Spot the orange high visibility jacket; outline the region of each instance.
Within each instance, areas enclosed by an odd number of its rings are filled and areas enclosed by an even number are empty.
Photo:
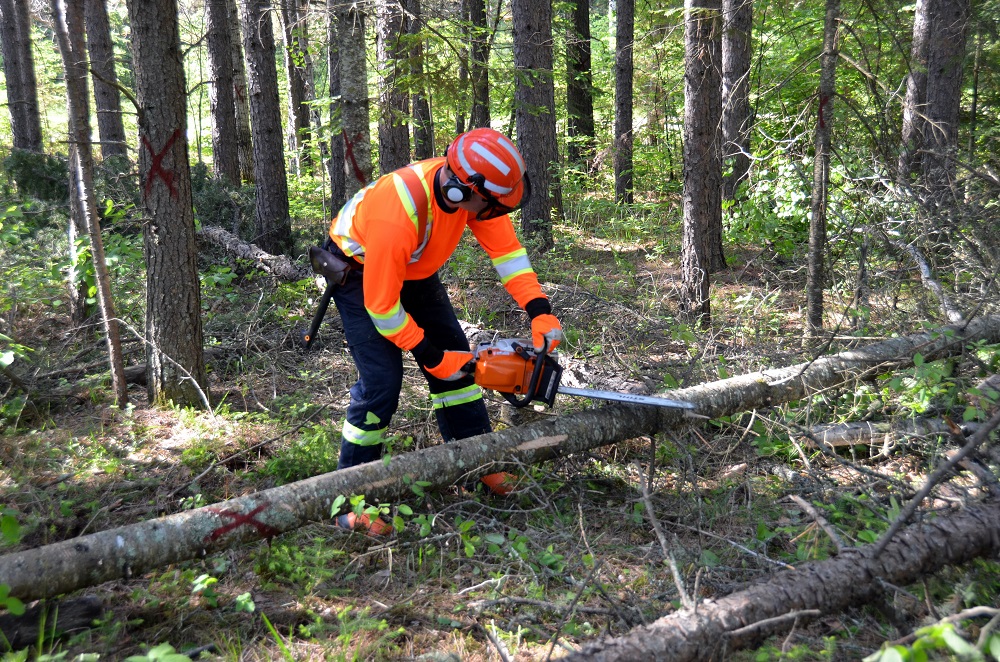
[[[435,200],[433,185],[439,169],[445,165],[445,158],[439,157],[417,162],[381,177],[359,191],[345,204],[331,224],[329,235],[342,251],[364,265],[364,304],[378,331],[403,350],[413,349],[424,337],[424,332],[401,306],[400,293],[404,280],[416,280],[433,276],[454,252],[467,225],[491,259],[503,285],[521,308],[535,299],[545,299],[524,248],[520,244],[508,215],[480,221],[467,211],[446,212]]]

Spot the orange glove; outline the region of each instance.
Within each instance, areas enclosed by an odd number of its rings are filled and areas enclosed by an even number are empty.
[[[531,322],[532,334],[532,340],[535,351],[540,352],[544,344],[544,340],[548,340],[548,352],[554,351],[564,336],[558,319],[553,314],[542,314],[533,318]]]
[[[468,374],[463,368],[474,358],[472,352],[456,351],[443,351],[443,358],[440,363],[432,367],[425,366],[426,371],[433,376],[444,381],[454,381],[460,379]]]

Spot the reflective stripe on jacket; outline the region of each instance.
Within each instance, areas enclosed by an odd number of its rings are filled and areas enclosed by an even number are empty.
[[[356,193],[343,207],[331,224],[330,237],[345,253],[364,265],[364,304],[379,332],[405,351],[411,349],[423,339],[424,334],[401,305],[400,296],[403,281],[427,278],[436,273],[452,254],[467,225],[490,258],[503,284],[522,309],[531,299],[544,298],[535,273],[507,215],[483,221],[475,220],[474,215],[460,209],[450,214],[439,206],[433,192],[434,179],[445,162],[443,156],[418,162],[381,177]]]

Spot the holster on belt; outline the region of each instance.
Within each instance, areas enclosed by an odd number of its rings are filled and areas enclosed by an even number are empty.
[[[321,247],[314,246],[309,249],[309,259],[314,273],[325,277],[329,283],[343,285],[349,272],[354,269],[353,265]]]

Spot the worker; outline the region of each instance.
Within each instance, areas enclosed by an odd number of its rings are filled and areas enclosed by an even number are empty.
[[[338,468],[346,468],[380,459],[387,427],[397,408],[403,379],[402,352],[410,352],[428,382],[432,405],[442,437],[448,442],[492,431],[481,390],[467,370],[473,355],[438,272],[455,250],[467,226],[490,257],[504,287],[530,318],[533,346],[555,349],[563,334],[508,215],[530,197],[530,184],[521,154],[510,140],[493,129],[479,128],[457,136],[442,157],[422,160],[383,176],[357,192],[333,219],[324,248],[353,267],[332,294],[359,377],[352,388],[343,428]],[[339,527],[366,529],[370,535],[389,534],[392,527],[384,521],[350,513],[337,518]],[[494,494],[509,494],[512,476],[501,471],[480,479]]]

